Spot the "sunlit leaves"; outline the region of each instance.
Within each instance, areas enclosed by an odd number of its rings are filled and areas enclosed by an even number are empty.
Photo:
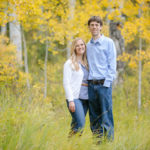
[[[146,51],[142,50],[143,51],[136,50],[136,52],[133,56],[133,54],[126,53],[122,53],[124,54],[120,56],[119,55],[118,60],[123,62],[127,62],[130,68],[137,68],[138,66],[139,61],[142,61],[144,65],[145,64],[149,64],[150,62],[150,51],[148,48]]]
[[[20,71],[20,70],[17,64],[16,55],[16,48],[13,44],[9,43],[9,42],[8,38],[4,37],[5,36],[0,36],[0,50],[1,48],[0,55],[0,86],[6,85],[9,86],[15,86],[19,88],[23,86],[25,84],[26,80],[25,81],[26,74]]]
[[[127,22],[124,23],[124,28],[122,30],[122,34],[125,39],[125,42],[128,43],[134,40],[135,37],[138,32],[138,30],[137,26],[134,26],[136,25],[132,22],[127,21]]]
[[[15,51],[16,53],[15,48],[16,47],[10,44],[7,43],[9,42],[8,38],[1,36],[0,37],[0,46],[1,50],[0,55],[1,59],[0,60],[0,82],[1,84],[8,83],[12,82],[17,76],[16,71],[17,71],[15,67],[16,65],[16,60],[15,53],[16,55]]]
[[[126,44],[131,42],[136,38],[134,37],[138,36],[146,40],[146,41],[150,41],[149,34],[148,34],[150,31],[149,25],[150,23],[150,19],[149,15],[150,9],[149,5],[146,0],[139,0],[134,3],[130,0],[128,0],[124,2],[124,6],[121,10],[123,15],[127,16],[126,17],[126,19],[124,23],[124,28],[122,30],[123,35],[125,39]]]
[[[121,30],[123,36],[125,40],[125,44],[131,43],[139,37],[145,40],[145,44],[150,42],[150,26],[149,28],[150,20],[149,14],[150,10],[148,0],[139,0],[135,1],[127,0],[126,1],[122,0],[100,0],[102,1],[96,0],[88,0],[76,1],[75,9],[73,18],[69,19],[70,15],[69,2],[68,0],[29,0],[31,1],[23,0],[3,0],[0,5],[1,9],[7,12],[0,12],[0,23],[4,25],[8,22],[13,20],[15,17],[8,15],[15,12],[18,20],[23,27],[25,31],[31,31],[34,40],[39,40],[40,43],[44,44],[46,40],[50,41],[52,51],[56,48],[58,44],[65,46],[67,42],[71,40],[76,37],[81,37],[87,42],[91,37],[90,32],[89,34],[87,22],[90,16],[96,15],[100,16],[104,21],[104,25],[102,31],[105,35],[109,36],[109,28],[108,26],[109,20],[121,21],[123,23],[123,27]],[[141,11],[141,16],[139,15]]]

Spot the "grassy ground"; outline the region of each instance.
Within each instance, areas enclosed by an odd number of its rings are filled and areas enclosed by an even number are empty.
[[[126,100],[123,100],[119,91],[115,90],[113,98],[114,108],[115,134],[115,138],[113,142],[104,142],[100,145],[95,145],[95,140],[92,135],[89,126],[89,120],[87,115],[85,130],[81,137],[76,136],[70,139],[67,138],[69,130],[70,120],[71,118],[69,114],[65,103],[64,96],[62,96],[62,103],[56,107],[49,103],[45,102],[40,103],[32,102],[33,103],[23,102],[20,101],[15,97],[7,94],[7,95],[1,93],[0,98],[0,146],[1,150],[150,150],[150,120],[149,118],[150,114],[148,110],[142,110],[138,114],[136,107],[128,106]]]
[[[43,84],[42,71],[39,76],[35,74],[34,75],[32,83],[32,103],[29,102],[29,97],[25,88],[21,88],[16,90],[7,88],[0,88],[0,150],[150,150],[150,113],[148,104],[138,112],[136,98],[132,95],[136,95],[136,90],[132,81],[124,82],[124,87],[119,85],[118,87],[113,90],[113,108],[115,128],[115,137],[113,142],[104,142],[100,145],[96,145],[96,139],[92,135],[89,125],[89,118],[87,114],[86,121],[86,125],[82,137],[76,136],[70,139],[67,138],[70,126],[71,118],[66,105],[63,87],[62,86],[62,65],[63,63],[58,62],[59,65],[55,64],[48,66],[48,98],[43,99]]]

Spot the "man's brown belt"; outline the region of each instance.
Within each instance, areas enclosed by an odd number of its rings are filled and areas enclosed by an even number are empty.
[[[106,79],[101,79],[103,80],[88,80],[88,82],[93,84],[96,85],[103,85],[105,80]]]

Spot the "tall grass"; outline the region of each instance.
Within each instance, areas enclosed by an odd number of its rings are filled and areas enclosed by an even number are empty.
[[[43,90],[36,91],[33,86],[32,92],[33,100],[30,104],[28,101],[28,96],[23,96],[20,94],[17,98],[9,88],[1,88],[0,101],[0,150],[150,150],[150,114],[149,107],[138,112],[137,107],[134,103],[130,103],[130,99],[126,99],[126,93],[124,87],[120,86],[114,89],[113,96],[113,105],[115,129],[115,137],[113,142],[103,142],[99,145],[96,144],[96,139],[92,135],[90,128],[89,117],[87,114],[86,121],[86,125],[82,136],[80,138],[78,135],[68,139],[68,133],[70,128],[70,124],[71,118],[66,105],[64,93],[62,85],[62,75],[61,66],[58,70],[54,71],[54,74],[57,74],[57,83],[50,82],[48,95],[48,99],[43,100],[38,94]]]

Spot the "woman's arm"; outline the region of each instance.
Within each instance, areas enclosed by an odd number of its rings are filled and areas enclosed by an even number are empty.
[[[69,105],[69,109],[71,112],[75,112],[75,106],[73,97],[73,93],[71,87],[71,82],[72,70],[71,66],[67,61],[64,65],[63,78],[63,85],[65,90],[67,101],[68,99]]]

